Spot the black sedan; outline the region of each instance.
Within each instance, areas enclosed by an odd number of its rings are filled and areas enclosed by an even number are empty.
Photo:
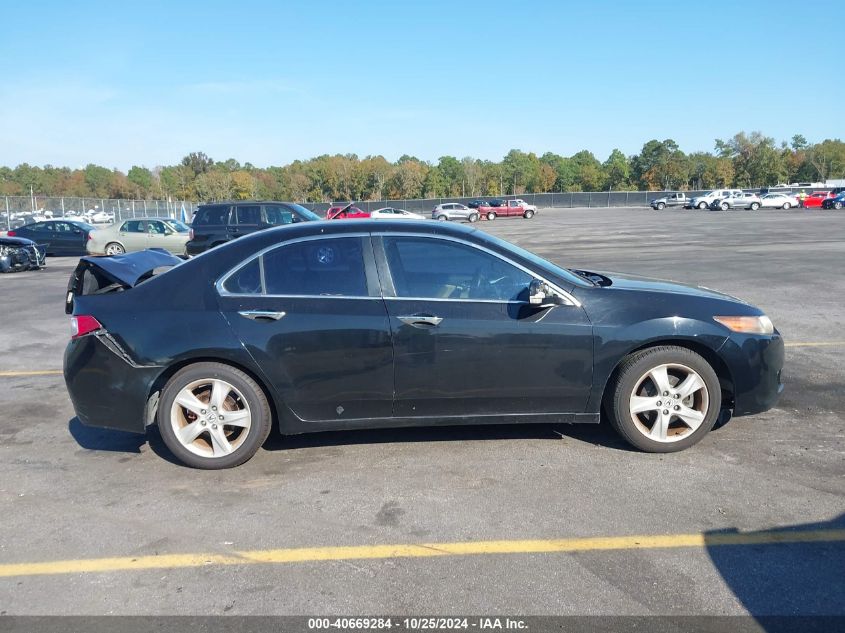
[[[89,233],[96,228],[79,220],[60,219],[37,222],[9,231],[8,235],[24,237],[46,246],[47,254],[52,255],[80,255],[85,254]]]
[[[671,453],[699,442],[726,409],[736,416],[766,411],[777,402],[784,354],[783,339],[759,308],[713,290],[628,276],[564,269],[482,231],[449,223],[362,220],[336,223],[308,222],[255,233],[185,262],[160,250],[109,258],[83,258],[70,280],[67,310],[72,313],[72,336],[65,353],[64,376],[78,417],[84,424],[140,432],[156,422],[167,446],[187,465],[209,469],[236,466],[256,453],[274,425],[284,434],[344,429],[488,423],[599,422],[602,411],[626,440],[644,451]]]
[[[473,199],[467,203],[467,206],[472,209],[476,209],[480,206],[484,206],[488,204],[487,203],[486,201],[482,199]]]

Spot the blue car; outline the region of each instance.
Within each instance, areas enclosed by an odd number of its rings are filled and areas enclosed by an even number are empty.
[[[822,209],[832,209],[841,210],[845,204],[845,192],[840,192],[836,197],[830,198],[823,200],[822,205]]]

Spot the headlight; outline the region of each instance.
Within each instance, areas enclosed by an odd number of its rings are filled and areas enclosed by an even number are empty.
[[[750,334],[764,334],[769,335],[774,333],[774,325],[766,315],[760,316],[714,316],[714,320],[735,332]]]

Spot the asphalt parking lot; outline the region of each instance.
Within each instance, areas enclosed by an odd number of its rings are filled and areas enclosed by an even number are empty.
[[[230,471],[195,471],[175,464],[154,431],[149,438],[83,427],[75,419],[59,371],[69,328],[62,301],[73,258],[51,258],[47,270],[0,276],[0,412],[0,611],[9,614],[446,614],[453,613],[574,614],[845,615],[845,212],[803,211],[713,212],[637,209],[545,209],[532,220],[501,219],[476,225],[569,267],[634,273],[709,286],[746,299],[765,309],[787,341],[786,390],[778,407],[764,414],[732,420],[685,453],[652,456],[631,450],[606,426],[552,425],[352,432],[281,438],[274,436],[251,462]]]

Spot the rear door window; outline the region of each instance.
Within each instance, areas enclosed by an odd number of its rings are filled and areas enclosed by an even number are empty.
[[[196,216],[193,221],[193,226],[218,225],[224,225],[228,224],[230,207],[226,205],[214,205],[216,206],[201,207],[198,211]]]
[[[120,229],[122,232],[139,233],[143,232],[143,220],[131,220],[124,223]]]
[[[368,296],[362,241],[360,237],[347,237],[303,241],[282,246],[267,253],[263,257],[265,290],[267,295],[288,295],[362,297]]]
[[[236,207],[236,223],[239,225],[257,225],[261,224],[261,208],[257,205],[251,205],[249,206],[240,206]]]

